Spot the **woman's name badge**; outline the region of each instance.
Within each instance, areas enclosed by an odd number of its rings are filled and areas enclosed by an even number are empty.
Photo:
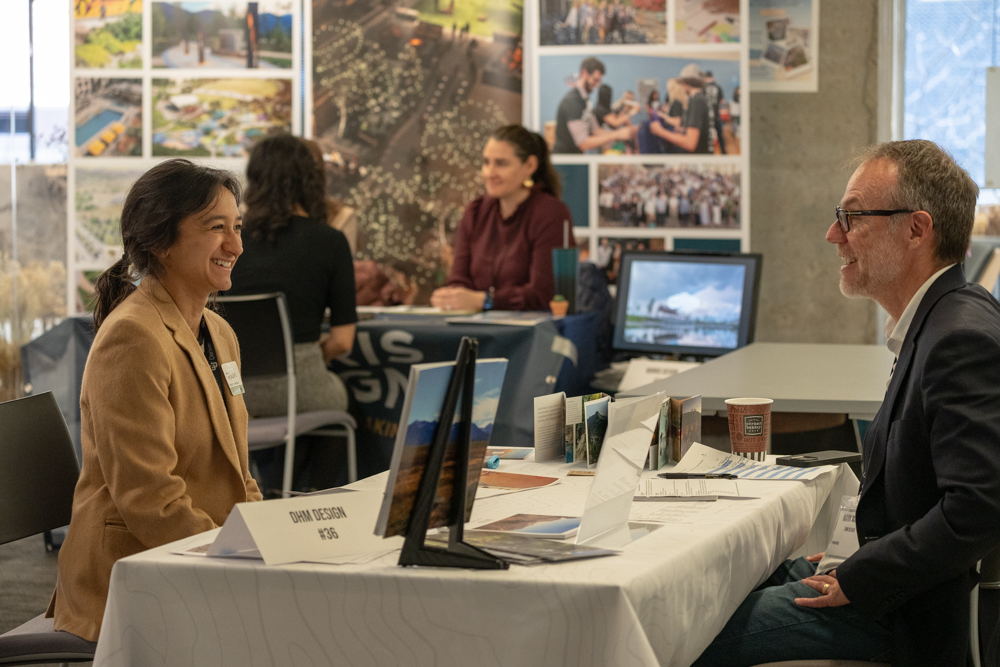
[[[236,396],[245,393],[237,364],[235,361],[222,363],[221,369],[231,391],[232,395]]]

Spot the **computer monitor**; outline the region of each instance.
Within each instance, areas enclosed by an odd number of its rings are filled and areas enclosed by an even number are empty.
[[[617,350],[650,353],[712,357],[721,355],[744,346],[753,340],[762,256],[758,254],[730,254],[667,252],[625,252],[621,257],[613,347]]]

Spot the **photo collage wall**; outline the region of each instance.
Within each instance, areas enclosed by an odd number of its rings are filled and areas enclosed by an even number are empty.
[[[230,170],[242,176],[249,151],[260,137],[275,132],[301,133],[300,74],[300,0],[203,0],[172,2],[153,0],[73,0],[73,92],[70,111],[68,188],[70,193],[68,234],[69,254],[68,304],[72,312],[88,311],[94,280],[122,255],[119,221],[124,197],[132,183],[149,168],[170,157],[185,157]]]
[[[706,249],[737,251],[749,248],[747,133],[740,128],[740,84],[748,80],[746,3],[739,0],[461,0],[404,0],[390,6],[378,0],[314,0],[306,5],[306,30],[313,42],[306,66],[306,104],[313,114],[303,131],[319,143],[328,165],[329,193],[357,210],[357,260],[367,260],[393,295],[375,303],[424,302],[450,271],[455,231],[465,206],[483,191],[479,170],[482,149],[491,131],[502,124],[522,123],[545,136],[563,180],[563,198],[571,209],[578,244],[616,280],[615,260],[622,249]],[[598,59],[605,72],[584,98],[580,83],[581,64],[590,56]],[[587,137],[582,150],[574,141],[570,126]],[[684,129],[690,124],[704,130],[697,139]],[[560,110],[575,114],[560,125]]]
[[[284,130],[316,139],[327,163],[328,192],[356,211],[355,259],[365,261],[376,303],[425,303],[451,270],[455,231],[465,206],[483,191],[479,170],[482,149],[489,134],[501,124],[522,123],[543,135],[551,147],[572,215],[577,245],[616,280],[615,260],[624,249],[748,250],[748,133],[741,126],[740,85],[748,79],[746,0],[718,0],[480,0],[260,0],[73,0],[73,94],[70,123],[68,304],[73,312],[86,310],[94,279],[122,254],[118,229],[121,205],[130,183],[155,163],[173,156],[193,157],[243,174],[247,154],[259,137]],[[599,60],[600,77],[580,76],[588,58]]]
[[[748,77],[747,2],[738,0],[537,0],[539,17],[532,66],[536,87],[528,115],[547,141],[564,183],[564,198],[572,211],[576,242],[612,281],[616,280],[620,255],[623,250],[705,250],[730,252],[749,251],[749,132],[741,124],[741,100]]]

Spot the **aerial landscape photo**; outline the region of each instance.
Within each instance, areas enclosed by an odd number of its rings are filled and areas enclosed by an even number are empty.
[[[142,0],[73,0],[74,20],[74,41],[75,65],[79,68],[136,69],[142,68]]]
[[[253,3],[242,0],[217,0],[213,1],[158,2],[152,3],[152,67],[165,68],[224,68],[271,69],[292,67],[292,52],[293,4],[290,0],[259,0]]]
[[[145,172],[143,168],[115,166],[105,167],[96,162],[86,166],[78,166],[75,171],[74,207],[75,211],[74,243],[75,255],[72,259],[75,271],[76,287],[74,291],[76,312],[89,311],[93,293],[93,284],[102,271],[119,259],[123,252],[120,230],[120,220],[122,207],[126,195],[133,182]]]
[[[287,79],[258,79],[246,78],[212,79],[159,78],[153,80],[152,156],[247,157],[255,142],[261,137],[274,132],[292,132],[292,82]]]
[[[443,283],[451,266],[455,230],[466,205],[483,191],[478,175],[483,147],[490,132],[502,125],[521,122],[522,55],[521,30],[523,7],[520,0],[418,0],[389,5],[374,1],[337,2],[313,1],[313,132],[327,159],[329,192],[358,210],[358,260],[372,260],[402,278],[415,303],[425,303],[436,286]]]
[[[122,156],[140,156],[142,152],[142,84],[140,79],[102,78],[77,78],[75,82],[75,149],[77,157]]]

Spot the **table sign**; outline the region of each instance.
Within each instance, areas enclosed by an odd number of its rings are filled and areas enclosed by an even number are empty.
[[[604,444],[577,535],[576,543],[613,548],[621,547],[630,542],[628,520],[633,498],[636,493],[653,432],[644,425],[612,437]]]
[[[383,539],[373,534],[382,499],[382,493],[367,491],[341,491],[336,493],[327,493],[257,502],[238,503],[231,512],[215,541],[207,552],[208,556],[225,557],[262,558],[267,566],[321,559],[383,549]]]

